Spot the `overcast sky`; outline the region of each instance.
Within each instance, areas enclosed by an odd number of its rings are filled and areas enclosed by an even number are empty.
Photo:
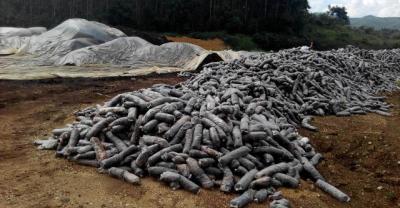
[[[348,12],[350,17],[360,17],[368,15],[373,15],[381,17],[400,17],[400,0],[308,0],[311,7],[311,12],[322,12],[326,11],[329,4],[334,5],[346,6]]]

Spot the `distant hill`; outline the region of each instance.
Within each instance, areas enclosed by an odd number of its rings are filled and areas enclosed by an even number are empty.
[[[396,29],[400,30],[400,17],[387,17],[383,18],[370,15],[371,16],[367,16],[360,18],[350,18],[351,26],[358,27],[364,26],[367,27],[371,27],[378,30],[383,29]]]

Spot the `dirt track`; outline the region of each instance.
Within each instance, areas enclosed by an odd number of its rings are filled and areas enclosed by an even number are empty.
[[[182,191],[172,191],[167,187],[150,178],[143,179],[141,186],[132,186],[98,173],[93,168],[80,166],[54,157],[54,152],[36,150],[32,143],[34,139],[46,137],[52,128],[61,127],[73,120],[72,113],[81,108],[108,100],[114,95],[125,91],[134,90],[150,86],[155,83],[176,83],[182,80],[172,75],[166,75],[155,78],[139,78],[135,81],[129,80],[110,80],[106,81],[76,80],[41,82],[0,82],[0,207],[160,207],[170,208],[209,207],[227,207],[229,201],[235,195],[225,195],[217,191],[202,191],[198,196]],[[317,133],[302,131],[303,135],[309,136],[316,147],[327,158],[318,167],[327,179],[351,195],[352,201],[348,204],[340,204],[314,187],[311,182],[303,181],[300,190],[284,190],[284,194],[290,199],[295,207],[313,208],[326,207],[400,207],[400,178],[399,174],[400,168],[400,92],[390,96],[389,102],[395,105],[392,117],[383,117],[376,115],[356,116],[349,118],[326,117],[316,119],[315,123],[321,130]],[[266,207],[262,205],[250,207]]]

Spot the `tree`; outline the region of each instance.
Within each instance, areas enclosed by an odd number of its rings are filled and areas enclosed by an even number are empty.
[[[329,15],[336,18],[345,24],[348,25],[350,24],[350,20],[347,12],[345,7],[335,6],[333,6],[329,5],[328,15]]]
[[[101,22],[114,26],[120,26],[129,27],[138,30],[148,30],[166,32],[181,32],[216,31],[224,30],[234,32],[252,34],[265,31],[276,32],[300,31],[308,14],[308,0],[302,0],[94,0],[0,0],[0,26],[12,26],[19,27],[44,26],[50,28],[70,18],[84,18]]]

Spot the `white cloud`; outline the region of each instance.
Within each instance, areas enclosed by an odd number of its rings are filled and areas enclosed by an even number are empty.
[[[312,7],[311,12],[324,12],[329,4],[334,5],[341,5],[346,7],[350,16],[355,17],[359,17],[369,15],[373,15],[383,17],[396,17],[400,16],[400,0],[309,0],[310,6]]]

